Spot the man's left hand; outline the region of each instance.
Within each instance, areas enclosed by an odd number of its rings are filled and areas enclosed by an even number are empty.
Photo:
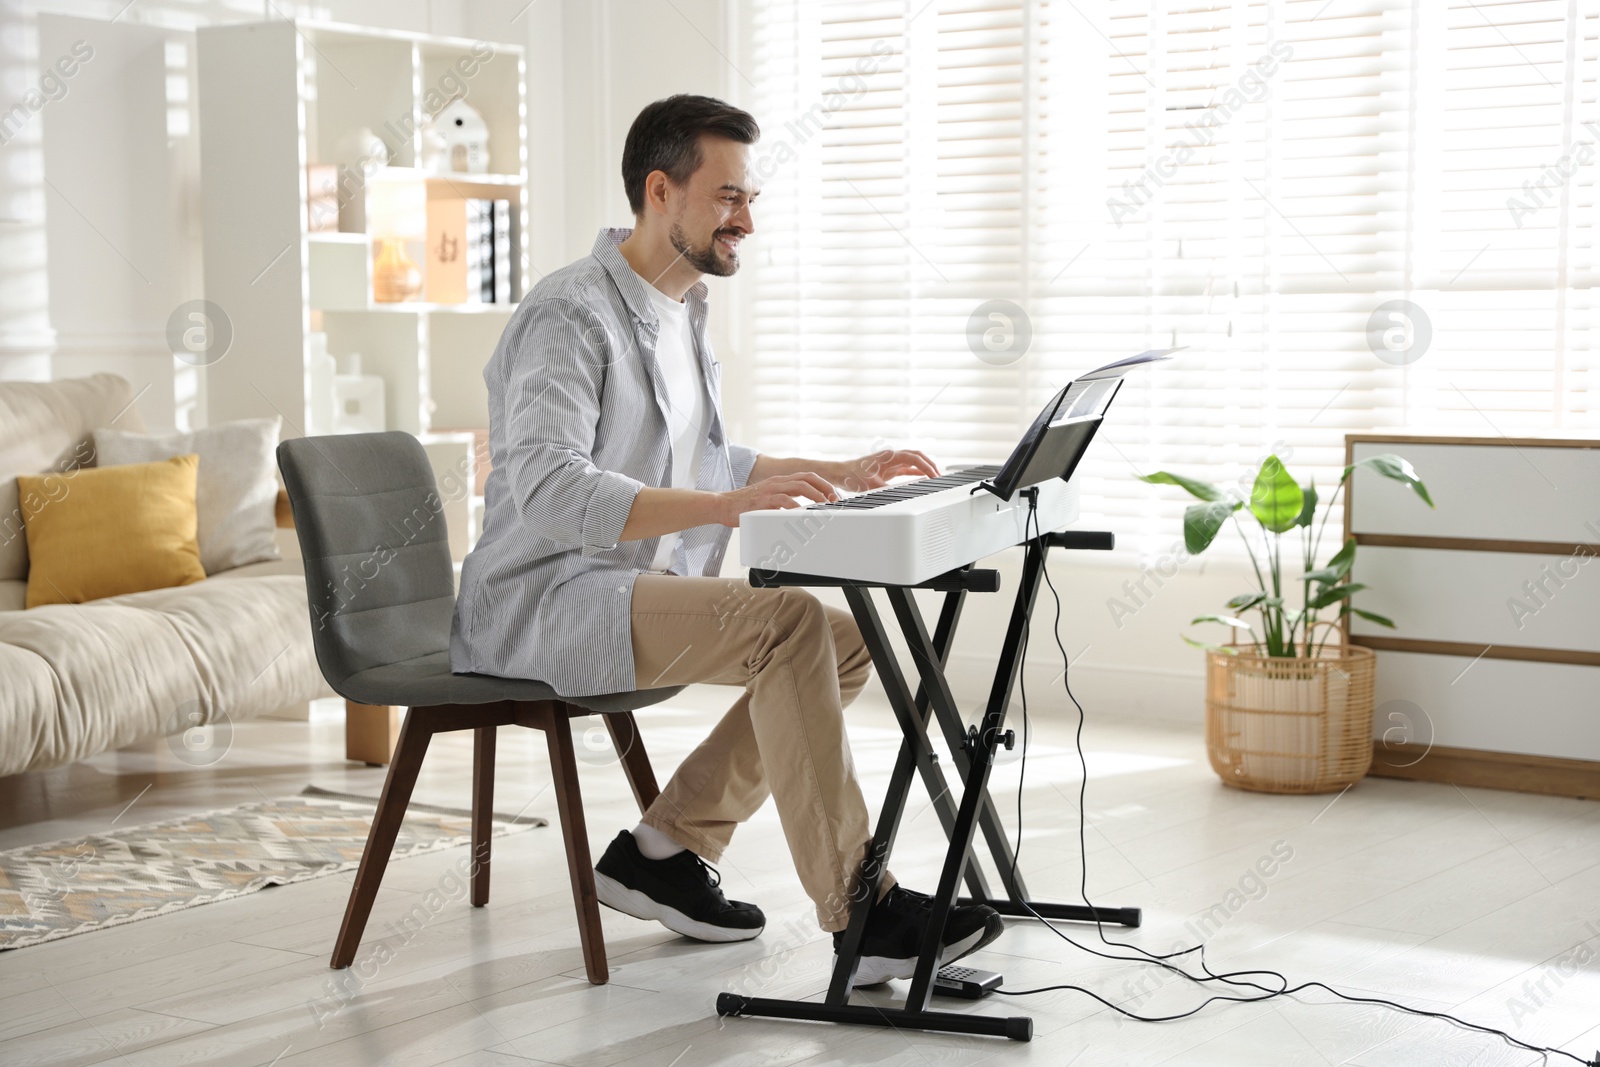
[[[888,449],[855,459],[831,464],[827,470],[819,472],[835,485],[852,492],[860,492],[888,485],[892,479],[908,475],[937,477],[940,472],[934,461],[920,451]]]

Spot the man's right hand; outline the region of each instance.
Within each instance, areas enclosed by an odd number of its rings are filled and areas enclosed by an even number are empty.
[[[735,527],[739,526],[739,516],[748,511],[772,509],[790,509],[804,506],[804,502],[825,502],[838,500],[838,492],[828,480],[815,473],[804,472],[770,477],[748,485],[740,489],[718,494],[724,509],[718,520],[724,526]]]

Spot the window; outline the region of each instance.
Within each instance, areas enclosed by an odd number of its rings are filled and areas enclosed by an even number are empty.
[[[946,463],[999,459],[1041,403],[1075,373],[1146,348],[1188,345],[1176,361],[1130,378],[1085,466],[1084,522],[1115,529],[1128,549],[1153,555],[1173,546],[1183,500],[1133,479],[1134,472],[1166,468],[1232,483],[1274,449],[1301,479],[1335,480],[1346,431],[1399,428],[1485,435],[1593,432],[1599,425],[1593,331],[1600,0],[1406,4],[1359,0],[1194,3],[1024,0],[758,0],[753,35],[764,188],[754,292],[755,444],[774,451],[838,453],[905,441],[931,449]],[[984,329],[1032,332],[1025,356],[1010,362],[981,343]],[[970,320],[994,300],[1011,301],[1025,317]]]

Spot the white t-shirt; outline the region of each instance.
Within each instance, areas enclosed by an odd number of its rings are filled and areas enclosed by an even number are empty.
[[[645,287],[660,319],[655,356],[664,379],[669,406],[668,423],[673,455],[671,487],[696,488],[708,427],[707,404],[687,304],[669,297],[645,280]],[[664,573],[671,568],[680,534],[662,536],[650,568]]]

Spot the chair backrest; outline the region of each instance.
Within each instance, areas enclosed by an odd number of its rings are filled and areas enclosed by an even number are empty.
[[[277,452],[302,552],[315,650],[324,678],[342,695],[342,682],[357,672],[448,650],[455,591],[444,509],[425,450],[412,434],[394,432],[307,437],[282,441]]]

